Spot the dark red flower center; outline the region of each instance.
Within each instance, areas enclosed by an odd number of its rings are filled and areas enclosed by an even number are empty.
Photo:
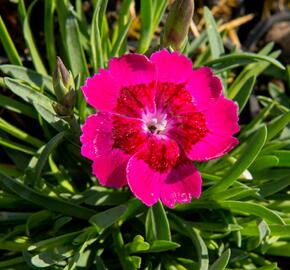
[[[147,85],[141,84],[122,88],[114,111],[117,115],[113,116],[113,148],[118,148],[122,150],[126,153],[132,155],[140,151],[137,155],[140,159],[144,160],[150,167],[157,171],[162,172],[166,171],[176,165],[180,150],[176,150],[173,145],[177,145],[187,152],[192,148],[192,146],[204,137],[208,131],[205,117],[202,112],[197,112],[190,93],[186,90],[184,84],[166,83],[157,82]]]

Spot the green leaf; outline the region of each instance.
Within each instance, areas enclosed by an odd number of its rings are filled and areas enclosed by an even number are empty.
[[[55,47],[54,28],[54,20],[55,4],[55,0],[45,0],[44,3],[44,33],[46,49],[47,58],[50,68],[51,73],[55,69],[56,63],[56,51]]]
[[[220,55],[224,54],[225,51],[224,50],[223,42],[219,33],[217,30],[217,26],[214,18],[212,15],[210,10],[206,7],[204,7],[204,17],[206,25],[206,30],[208,37],[210,47],[211,51],[212,58],[215,59],[220,57]]]
[[[68,11],[68,15],[65,21],[66,43],[67,49],[70,65],[71,68],[74,76],[81,75],[81,83],[83,83],[84,79],[89,76],[89,73],[85,56],[83,48],[80,42],[80,34],[77,20],[72,10],[70,8]]]
[[[171,237],[169,225],[167,217],[162,204],[159,200],[156,204],[149,208],[147,213],[145,225],[146,234],[146,238],[149,242],[153,242],[155,240],[164,240],[171,241]]]
[[[267,130],[265,126],[261,127],[247,143],[245,148],[243,152],[232,167],[226,176],[216,184],[211,187],[203,193],[212,196],[217,192],[223,191],[234,183],[239,176],[249,167],[256,158],[264,145],[266,141],[267,135]]]
[[[152,242],[149,249],[144,252],[147,253],[155,253],[164,252],[170,250],[175,250],[175,249],[180,247],[180,244],[177,243],[172,241],[162,240],[156,240]]]
[[[125,247],[127,251],[129,254],[134,253],[143,252],[150,249],[150,244],[144,241],[144,238],[140,235],[136,235],[138,236],[135,236],[132,242],[127,244],[126,245]]]
[[[279,164],[279,158],[273,155],[264,155],[266,156],[261,156],[256,159],[251,165],[249,169],[251,171],[255,171],[262,170],[267,168],[277,166],[275,165]]]
[[[65,131],[60,133],[59,133],[51,139],[48,143],[44,145],[37,151],[38,155],[38,156],[33,158],[33,161],[29,163],[28,168],[29,172],[27,176],[32,179],[32,186],[39,186],[38,183],[40,179],[41,173],[46,163],[48,158],[51,153],[63,139],[66,133]]]
[[[231,255],[231,251],[232,250],[228,249],[227,250],[223,252],[223,253],[209,268],[209,270],[224,270],[226,267],[229,261]]]
[[[127,206],[125,205],[120,205],[115,207],[114,207],[107,210],[99,213],[95,215],[90,218],[90,223],[96,225],[99,231],[100,232],[112,225],[121,218],[122,215],[126,212],[127,208]]]
[[[221,72],[226,70],[235,68],[243,65],[250,64],[250,63],[263,61],[267,62],[279,68],[280,69],[285,70],[285,68],[280,62],[273,58],[266,55],[259,54],[253,53],[232,53],[227,55],[221,56],[217,59],[212,60],[206,63],[205,65],[210,66],[216,71],[214,72]]]
[[[273,119],[267,126],[268,132],[267,141],[269,141],[277,135],[290,121],[290,112],[286,113]]]
[[[104,67],[103,55],[102,51],[101,30],[100,23],[105,15],[100,13],[102,3],[106,8],[107,4],[107,1],[98,1],[96,5],[92,20],[92,27],[90,41],[92,56],[92,61],[94,69],[94,72],[98,72],[98,69]]]
[[[25,115],[32,118],[37,119],[37,114],[33,107],[27,105],[14,99],[9,97],[5,95],[1,95],[0,93],[0,107],[2,107],[8,110]]]
[[[276,151],[273,153],[279,160],[278,166],[281,167],[290,167],[290,150],[278,150],[280,151]]]
[[[141,24],[141,34],[138,45],[137,50],[140,53],[145,53],[148,49],[149,48],[153,33],[153,15],[152,4],[152,0],[141,0],[140,14]]]
[[[274,194],[286,188],[290,185],[290,179],[288,176],[284,177],[281,175],[282,178],[277,180],[269,181],[264,184],[260,185],[260,192],[259,192],[262,197],[266,197]],[[288,162],[289,164],[289,161]]]
[[[229,88],[228,91],[228,96],[231,100],[232,99],[240,92],[243,86],[248,80],[254,76],[256,76],[256,77],[264,71],[270,64],[269,62],[260,62],[258,63],[248,64],[238,76]],[[272,58],[276,58],[281,53],[278,51],[276,51],[268,55]],[[262,54],[262,52],[259,53]]]
[[[18,151],[31,155],[35,155],[36,154],[35,149],[28,147],[24,145],[22,145],[18,143],[13,142],[0,136],[0,143],[2,146],[10,148],[15,150]]]
[[[8,176],[1,172],[0,173],[0,181],[5,187],[9,189],[22,198],[38,206],[42,206],[43,208],[52,210],[66,215],[71,216],[78,218],[87,220],[88,219],[95,214],[93,210],[74,204],[73,204],[64,200],[47,196],[22,184],[19,180],[14,179]]]
[[[36,86],[38,88],[46,87],[49,92],[53,93],[52,79],[50,76],[44,75],[43,75],[25,67],[18,66],[14,65],[0,65],[0,70],[4,73],[15,78],[23,81],[27,83],[32,86]]]
[[[0,129],[10,134],[18,139],[22,140],[26,142],[31,145],[38,147],[42,146],[44,144],[42,141],[35,137],[30,135],[18,128],[9,123],[0,117]]]
[[[17,51],[11,38],[3,21],[1,15],[0,17],[0,39],[3,47],[9,59],[9,60],[12,64],[22,66],[22,62]]]
[[[272,223],[277,224],[281,224],[281,225],[285,224],[285,223],[281,217],[273,211],[261,205],[249,202],[231,201],[220,201],[219,204],[226,209],[228,209],[235,212],[243,213],[257,216],[262,218]]]
[[[8,267],[11,269],[10,267],[12,267],[13,270],[16,264],[17,265],[26,261],[24,260],[23,256],[19,256],[21,257],[17,257],[7,260],[1,260],[0,265],[0,266],[2,269],[6,269]],[[25,270],[25,268],[22,269]],[[24,265],[23,267],[25,267]],[[28,269],[27,267],[26,269]]]
[[[117,56],[119,56],[119,52],[124,41],[130,26],[133,20],[133,18],[130,18],[128,22],[124,27],[120,29],[118,37],[116,41],[113,45],[112,49],[111,54],[112,57]],[[152,1],[150,0],[149,0],[147,1]]]
[[[52,108],[53,101],[46,96],[41,93],[36,91],[32,88],[26,85],[21,83],[17,80],[9,78],[5,78],[5,83],[10,90],[17,95],[27,102],[31,103],[44,119],[53,126],[59,131],[63,131],[63,130],[67,129],[67,123],[55,114],[53,107]]]
[[[287,241],[278,241],[274,243],[273,243],[266,252],[266,254],[277,256],[288,257],[290,257],[290,243]]]
[[[30,53],[32,58],[32,61],[35,67],[37,72],[42,74],[46,75],[47,73],[46,69],[42,61],[37,48],[30,28],[29,21],[30,17],[33,7],[37,1],[38,0],[36,0],[32,2],[32,3],[29,7],[26,15],[24,19],[23,26],[23,34]]]
[[[256,77],[254,76],[250,78],[244,83],[244,84],[241,89],[235,97],[234,100],[238,103],[239,107],[239,114],[241,113],[250,97],[251,94],[253,89],[256,82]]]
[[[202,270],[208,270],[209,261],[208,256],[208,252],[207,247],[205,243],[196,229],[190,227],[187,223],[176,216],[171,214],[170,217],[171,221],[173,221],[174,229],[180,233],[181,234],[191,239],[195,247],[197,254],[198,261],[198,265],[197,269]]]

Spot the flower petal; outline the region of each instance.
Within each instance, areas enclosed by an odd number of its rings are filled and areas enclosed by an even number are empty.
[[[222,85],[219,78],[215,76],[212,72],[210,68],[206,67],[202,67],[193,71],[190,77],[188,84],[186,86],[187,91],[192,95],[193,101],[197,108],[197,111],[202,111],[208,108],[209,105],[217,100],[221,96],[222,90]]]
[[[99,180],[100,184],[104,186],[111,187],[119,188],[127,184],[126,175],[126,169],[128,161],[130,156],[126,154],[122,151],[118,149],[114,149],[109,152],[105,155],[101,155],[96,157],[93,162],[93,172]]]
[[[127,167],[127,178],[129,187],[136,197],[140,199],[145,204],[148,206],[155,204],[159,199],[166,205],[171,208],[173,208],[175,203],[185,203],[191,201],[192,197],[199,198],[201,191],[201,185],[202,181],[199,173],[193,164],[188,161],[180,163],[169,171],[165,172],[159,172],[151,168],[144,160],[140,159],[135,155],[129,161]]]
[[[238,144],[238,140],[232,136],[239,131],[238,119],[237,106],[233,101],[220,97],[217,101],[210,106],[207,111],[203,112],[205,116],[207,125],[208,132],[200,141],[193,145],[190,151],[187,151],[187,155],[190,159],[198,161],[203,161],[213,159],[221,156],[231,150],[234,146]]]
[[[92,77],[87,79],[85,85],[81,87],[81,88],[88,103],[98,110],[112,112],[124,113],[124,110],[119,112],[120,105],[125,104],[124,100],[134,107],[134,109],[140,110],[140,107],[144,109],[148,102],[148,107],[152,108],[154,96],[155,70],[154,64],[149,61],[144,55],[132,54],[128,54],[118,58],[112,58],[109,62],[109,66],[108,70],[101,69],[98,74],[96,74]]]
[[[171,53],[164,49],[151,54],[150,60],[155,64],[156,68],[157,77],[157,81],[162,82],[167,82],[182,83],[186,81],[190,76],[192,72],[192,64],[190,60],[183,55],[176,52]]]
[[[155,81],[156,77],[155,67],[153,63],[151,63],[147,57],[143,55],[130,53],[119,58],[112,58],[109,62],[109,70],[112,76],[118,83],[121,87],[125,87],[133,85],[145,84],[149,84],[154,81]]]
[[[166,205],[171,208],[173,208],[176,202],[181,203],[187,203],[191,202],[192,198],[193,197],[197,199],[201,196],[202,181],[201,176],[194,165],[190,161],[186,160],[188,161],[181,163],[177,166],[173,168],[171,172],[170,172],[162,183],[161,192],[161,201]]]
[[[87,79],[85,85],[81,87],[85,98],[90,105],[99,110],[106,111],[113,111],[113,109],[116,105],[117,100],[121,88],[114,79],[111,75],[109,71],[105,70],[100,70],[98,74],[96,74],[92,77]]]
[[[139,199],[149,206],[155,203],[160,197],[160,186],[165,177],[176,163],[179,157],[179,148],[175,141],[163,137],[151,136],[144,145],[143,148],[130,159],[127,166],[127,178],[128,184],[131,190],[135,195]]]
[[[83,133],[81,137],[81,142],[83,143],[81,151],[82,155],[93,160],[93,172],[99,180],[101,184],[107,186],[120,187],[126,184],[126,166],[130,156],[120,149],[118,148],[114,148],[113,127],[113,119],[114,115],[104,112],[100,112],[87,118],[86,124],[82,127]]]
[[[99,122],[98,119],[97,115],[90,115],[86,120],[84,124],[81,129],[83,133],[82,134],[80,138],[80,140],[82,144],[81,151],[82,156],[86,157],[92,160],[94,160],[95,157],[94,140],[97,134],[97,127]]]

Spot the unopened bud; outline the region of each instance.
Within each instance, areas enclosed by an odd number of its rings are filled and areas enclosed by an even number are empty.
[[[56,67],[53,74],[53,86],[57,99],[60,103],[63,103],[66,93],[70,91],[72,89],[74,89],[74,82],[72,74],[67,70],[60,57],[57,57],[57,60]]]
[[[76,98],[76,92],[73,88],[71,91],[67,92],[64,98],[64,100],[63,105],[67,108],[71,110],[74,107]]]
[[[162,47],[171,47],[175,50],[180,50],[183,44],[186,39],[193,14],[194,8],[194,0],[175,0],[169,12],[165,25],[162,37]]]

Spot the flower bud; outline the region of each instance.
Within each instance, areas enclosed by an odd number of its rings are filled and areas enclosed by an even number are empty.
[[[74,88],[74,82],[72,74],[67,70],[60,57],[57,57],[57,62],[56,67],[53,74],[53,86],[58,102],[63,103],[66,93],[70,91],[70,90]]]
[[[193,14],[194,8],[194,0],[175,0],[169,12],[165,25],[163,32],[161,45],[164,47],[171,47],[175,50],[180,50],[183,44],[186,39]]]

